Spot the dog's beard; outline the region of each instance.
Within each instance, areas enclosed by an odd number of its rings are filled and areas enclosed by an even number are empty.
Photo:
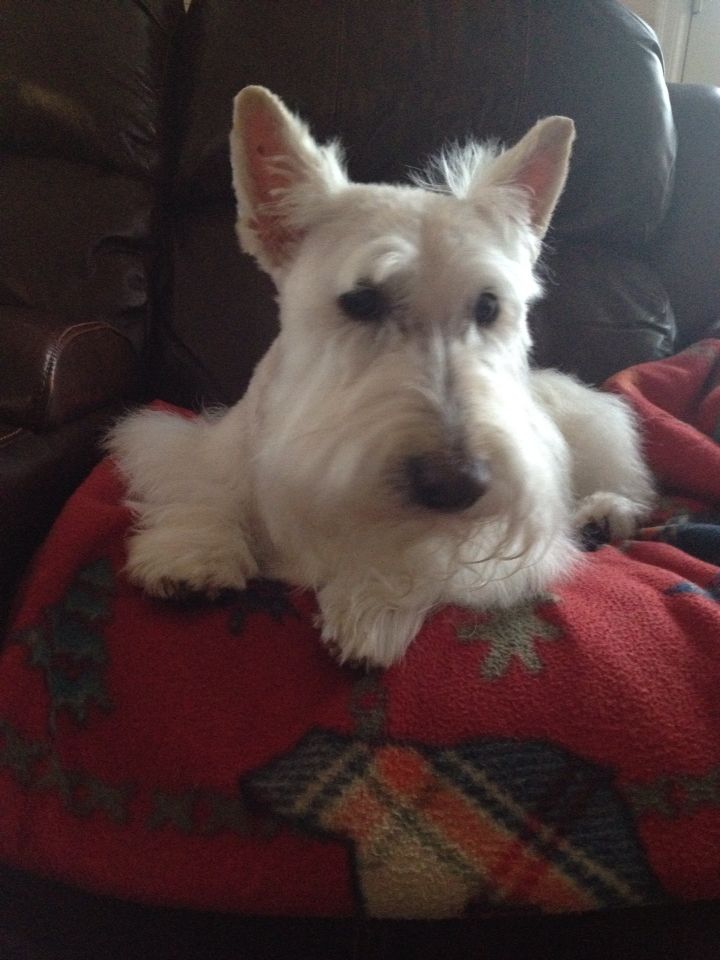
[[[317,421],[314,429],[297,435],[297,442],[265,450],[258,481],[259,505],[271,539],[287,561],[280,574],[315,588],[335,572],[337,565],[357,563],[359,569],[374,569],[378,576],[402,574],[408,592],[434,581],[439,596],[452,591],[451,584],[461,579],[465,590],[475,591],[527,571],[539,564],[557,536],[564,534],[569,513],[563,455],[545,456],[539,464],[537,452],[520,448],[511,435],[479,424],[476,433],[485,439],[473,452],[489,461],[493,477],[488,492],[470,507],[456,514],[428,509],[412,503],[401,466],[409,449],[398,455],[398,437],[404,433],[388,417],[356,416],[351,431],[338,433],[337,420],[323,432]],[[428,425],[425,418],[404,435],[420,433]]]

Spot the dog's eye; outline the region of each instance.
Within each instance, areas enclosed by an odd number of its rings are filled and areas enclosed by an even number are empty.
[[[352,319],[361,320],[379,320],[387,311],[388,307],[387,302],[380,290],[370,285],[360,285],[340,296],[337,301],[344,313]]]
[[[481,326],[486,326],[492,323],[496,318],[499,311],[499,302],[497,297],[489,291],[484,291],[478,298],[474,306],[474,318],[477,324]]]

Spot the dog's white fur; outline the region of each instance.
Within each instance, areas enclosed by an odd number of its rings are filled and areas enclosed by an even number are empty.
[[[481,608],[509,605],[542,591],[572,570],[579,557],[575,532],[589,521],[607,522],[614,537],[629,537],[654,496],[630,413],[619,399],[594,391],[555,371],[530,371],[526,307],[541,291],[534,269],[546,228],[564,183],[574,131],[571,121],[557,117],[541,121],[513,148],[504,152],[476,146],[447,153],[436,163],[441,180],[402,186],[349,183],[338,146],[317,146],[306,126],[264,88],[248,87],[236,96],[231,148],[241,243],[272,276],[279,294],[281,332],[253,376],[245,397],[227,412],[189,419],[146,409],[116,425],[108,444],[126,477],[136,525],[128,543],[128,576],[151,594],[166,598],[184,589],[215,594],[261,574],[317,590],[323,636],[340,657],[385,667],[400,659],[430,610],[446,602]],[[489,483],[475,502],[461,509],[430,509],[413,499],[407,464],[415,457],[436,457],[442,468],[455,457],[489,465]],[[338,298],[360,284],[384,291],[386,314],[369,320],[346,315]],[[497,296],[499,315],[489,326],[473,322],[473,307],[484,290]]]

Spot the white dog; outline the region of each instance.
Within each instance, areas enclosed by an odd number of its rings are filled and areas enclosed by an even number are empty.
[[[227,588],[241,590],[251,577],[267,576],[317,590],[323,639],[334,646],[339,657],[385,667],[400,659],[430,610],[446,602],[479,608],[510,605],[538,593],[571,571],[580,556],[575,534],[588,523],[604,524],[614,538],[629,536],[653,499],[652,483],[642,461],[631,415],[620,400],[594,391],[555,371],[531,372],[526,307],[541,291],[533,269],[553,210],[565,182],[575,127],[567,117],[543,119],[514,147],[504,152],[476,145],[442,154],[429,181],[399,186],[350,183],[337,145],[319,146],[276,96],[261,87],[247,87],[236,97],[231,149],[240,241],[277,284],[281,332],[257,368],[244,399],[226,412],[192,420],[146,409],[116,426],[108,444],[126,477],[136,524],[128,543],[128,576],[152,595],[166,598],[190,589],[213,595]]]

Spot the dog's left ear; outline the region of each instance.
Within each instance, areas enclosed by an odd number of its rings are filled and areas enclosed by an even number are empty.
[[[238,234],[243,248],[256,257],[260,265],[276,278],[292,259],[319,201],[326,195],[347,183],[337,145],[320,146],[316,143],[305,124],[291,113],[277,96],[261,86],[247,86],[235,97],[233,123],[230,141],[233,183],[238,203]]]
[[[539,121],[516,145],[500,154],[494,162],[490,172],[489,181],[495,185],[520,187],[527,196],[530,216],[530,224],[540,239],[545,235],[553,213],[566,181],[572,147],[575,137],[575,125],[568,117],[554,116]]]

